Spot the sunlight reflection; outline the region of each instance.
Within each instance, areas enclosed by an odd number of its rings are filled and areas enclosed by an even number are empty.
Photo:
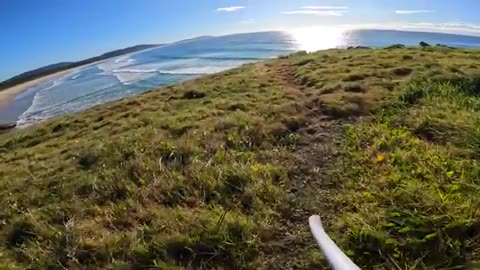
[[[304,50],[308,52],[313,52],[319,50],[341,47],[344,45],[344,34],[348,30],[344,28],[332,27],[320,27],[316,26],[314,27],[310,27],[294,29],[287,31],[291,34],[298,44],[298,50]]]

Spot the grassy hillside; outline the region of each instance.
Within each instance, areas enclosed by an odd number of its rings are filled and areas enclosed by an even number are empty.
[[[301,53],[266,62],[247,65],[236,69],[96,107],[85,112],[57,118],[29,128],[0,135],[0,251],[0,268],[105,269],[151,269],[211,268],[242,269],[320,269],[328,266],[306,227],[309,214],[320,214],[332,236],[357,264],[367,269],[461,268],[478,266],[479,235],[478,174],[480,84],[474,79],[480,75],[480,51],[427,47],[407,48],[332,50],[311,54]]]

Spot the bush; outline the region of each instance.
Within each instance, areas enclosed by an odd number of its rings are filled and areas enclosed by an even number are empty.
[[[423,41],[422,41],[418,44],[422,47],[430,47],[431,45]]]
[[[183,94],[183,98],[186,99],[200,99],[206,97],[206,94],[203,92],[202,92],[195,90],[189,90]]]
[[[97,162],[99,158],[97,154],[93,152],[85,150],[86,151],[83,151],[77,156],[77,160],[79,165],[82,169],[87,170],[91,169]]]
[[[387,49],[398,49],[405,48],[405,45],[401,44],[396,44],[392,45],[384,48]]]

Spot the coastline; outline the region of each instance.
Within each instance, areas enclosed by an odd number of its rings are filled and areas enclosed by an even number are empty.
[[[36,93],[32,92],[31,94],[23,95],[19,98],[16,98],[33,87],[41,83],[61,77],[73,72],[74,72],[91,65],[99,62],[95,62],[57,72],[56,73],[45,76],[8,88],[0,92],[0,132],[4,132],[11,129],[15,128],[19,117],[21,115],[31,106],[34,97]]]
[[[0,107],[4,108],[10,105],[16,96],[22,93],[28,89],[38,84],[48,80],[54,79],[57,77],[59,77],[75,71],[84,67],[88,65],[77,67],[65,70],[29,81],[6,89],[1,91],[0,92]]]

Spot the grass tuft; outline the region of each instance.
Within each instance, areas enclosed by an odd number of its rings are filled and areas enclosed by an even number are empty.
[[[392,71],[393,74],[397,76],[406,76],[410,75],[413,71],[411,68],[407,68],[402,67],[398,68],[394,68]]]
[[[349,83],[344,85],[344,91],[346,92],[361,93],[365,93],[367,90],[361,85],[363,84],[357,83]]]
[[[183,95],[183,98],[186,99],[200,99],[205,97],[207,95],[203,92],[202,92],[195,90],[188,90],[190,91],[186,91]]]
[[[90,169],[96,164],[99,158],[95,153],[87,151],[83,151],[77,156],[78,164],[82,170],[88,170]]]
[[[353,74],[348,74],[344,79],[344,81],[351,82],[356,81],[360,81],[368,77],[368,74],[362,73],[351,73]]]

